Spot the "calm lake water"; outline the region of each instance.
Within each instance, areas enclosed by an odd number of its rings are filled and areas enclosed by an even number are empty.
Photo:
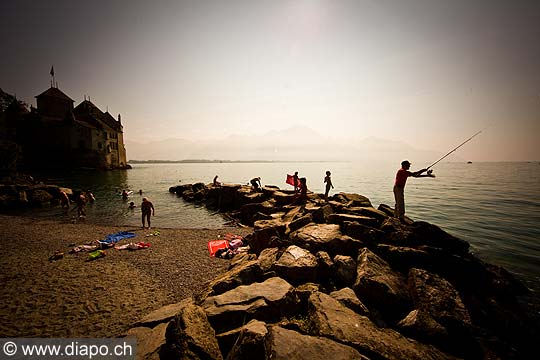
[[[409,178],[405,192],[407,215],[416,220],[423,220],[436,224],[452,234],[469,242],[474,253],[488,262],[500,265],[514,273],[535,291],[537,299],[540,292],[540,195],[540,164],[536,162],[526,163],[440,163],[434,169],[437,178]],[[220,163],[188,164],[135,164],[131,170],[103,172],[87,171],[72,172],[54,176],[43,174],[37,176],[40,180],[75,189],[91,189],[97,198],[96,202],[88,207],[88,222],[119,225],[140,225],[140,209],[128,210],[128,202],[133,201],[139,206],[142,198],[138,193],[139,188],[143,190],[143,195],[150,198],[156,209],[156,216],[152,219],[154,227],[203,228],[219,228],[226,222],[220,215],[185,202],[168,192],[170,186],[198,182],[210,183],[217,173],[221,182],[247,184],[252,177],[261,176],[263,184],[274,185],[286,189],[291,187],[285,183],[286,174],[299,170],[299,175],[307,178],[308,189],[317,192],[323,192],[325,171],[330,169],[335,188],[333,192],[353,192],[367,196],[375,207],[382,203],[394,206],[392,188],[395,174],[400,164],[373,164],[342,162],[319,162],[315,163]],[[62,217],[62,211],[58,208],[40,210],[38,215],[48,217]],[[118,189],[129,189],[135,192],[127,202],[117,195]],[[412,164],[413,171],[429,164]]]

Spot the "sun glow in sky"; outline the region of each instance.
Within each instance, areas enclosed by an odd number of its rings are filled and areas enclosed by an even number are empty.
[[[306,126],[323,135],[343,141],[356,141],[370,136],[406,142],[418,148],[445,152],[479,130],[486,128],[484,132],[460,150],[462,157],[473,160],[540,160],[540,21],[540,1],[473,0],[469,1],[399,0],[391,1],[288,0],[166,1],[3,1],[0,5],[0,32],[2,48],[0,59],[0,88],[29,103],[35,104],[33,97],[49,87],[49,69],[54,65],[59,88],[79,103],[86,94],[100,108],[122,116],[126,141],[144,142],[173,138],[193,140],[262,134],[295,126]]]

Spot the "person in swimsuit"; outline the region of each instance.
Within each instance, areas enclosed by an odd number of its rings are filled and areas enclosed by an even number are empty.
[[[142,217],[142,222],[143,230],[145,227],[145,218],[148,223],[148,229],[150,229],[151,225],[151,216],[155,216],[155,212],[153,204],[146,197],[142,199],[141,209]]]

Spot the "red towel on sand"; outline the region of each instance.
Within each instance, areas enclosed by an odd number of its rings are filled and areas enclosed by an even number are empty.
[[[214,257],[216,252],[220,249],[224,249],[228,248],[228,241],[226,240],[213,240],[208,242],[208,248],[210,255],[210,256]]]

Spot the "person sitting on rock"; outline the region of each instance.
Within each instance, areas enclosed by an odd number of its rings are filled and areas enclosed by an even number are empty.
[[[214,187],[218,187],[222,185],[221,184],[218,180],[218,175],[216,175],[213,180],[213,185]]]
[[[261,188],[262,188],[261,182],[261,178],[259,177],[255,177],[257,178],[253,178],[250,182],[253,188],[253,190],[257,192]]]
[[[303,204],[306,202],[307,198],[307,178],[303,177],[299,179],[300,186],[299,184],[299,186],[300,192],[296,194],[292,203],[293,205],[296,204]]]

